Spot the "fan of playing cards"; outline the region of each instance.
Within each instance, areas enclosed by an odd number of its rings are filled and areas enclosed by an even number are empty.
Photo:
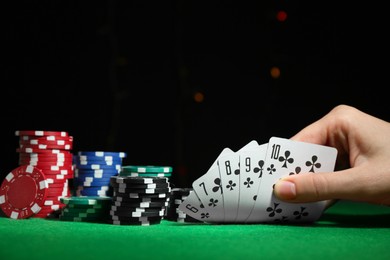
[[[278,200],[273,194],[273,186],[278,179],[286,175],[325,172],[334,171],[337,153],[336,148],[315,144],[295,141],[288,139],[276,137],[271,137],[268,143],[260,145],[254,140],[235,152],[228,148],[223,149],[219,156],[205,174],[193,182],[192,186],[193,190],[187,198],[179,205],[178,209],[196,219],[209,223],[279,223],[312,222],[317,220],[322,214],[325,208],[325,201],[310,203],[289,203]]]

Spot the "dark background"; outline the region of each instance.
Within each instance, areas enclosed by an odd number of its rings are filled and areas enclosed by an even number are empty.
[[[253,139],[265,144],[271,136],[289,137],[308,124],[321,117],[335,106],[342,103],[351,105],[386,120],[390,120],[387,92],[388,84],[388,35],[386,7],[379,1],[356,1],[352,4],[333,1],[108,1],[17,1],[3,8],[2,57],[4,75],[1,90],[1,131],[2,139],[0,166],[1,178],[18,165],[16,130],[43,130],[66,131],[74,137],[73,152],[85,150],[120,151],[128,153],[123,164],[171,165],[174,169],[172,180],[177,186],[190,186],[193,180],[205,173],[223,148],[238,149]],[[282,74],[276,80],[270,76],[270,69],[274,66],[280,68]],[[283,22],[276,20],[277,11],[286,11],[287,19]],[[198,104],[193,97],[196,92],[204,93],[204,101]]]

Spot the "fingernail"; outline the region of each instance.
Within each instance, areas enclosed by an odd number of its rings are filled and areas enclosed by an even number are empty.
[[[295,184],[291,182],[287,181],[280,181],[276,183],[275,188],[275,192],[278,198],[279,197],[281,199],[288,199],[286,200],[294,199],[296,196],[296,191]]]

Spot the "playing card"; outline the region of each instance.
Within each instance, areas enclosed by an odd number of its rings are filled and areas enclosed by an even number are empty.
[[[252,220],[256,219],[260,222],[312,222],[317,220],[321,215],[325,207],[325,201],[310,203],[288,203],[278,200],[273,193],[273,186],[281,177],[294,174],[298,174],[328,172],[334,171],[337,153],[335,148],[326,146],[302,142],[276,137],[271,137],[268,144],[263,175],[254,209],[256,213],[262,212],[257,215],[252,216]]]
[[[230,148],[224,148],[223,150],[206,173],[199,178],[194,181],[192,185],[193,188],[205,208],[205,211],[209,213],[209,221],[214,222],[224,222],[224,209],[223,196],[222,185],[219,171],[218,162],[219,158],[226,155],[230,153],[234,153]]]
[[[224,223],[231,223],[235,222],[237,216],[239,203],[240,189],[240,157],[242,153],[254,147],[257,147],[258,145],[256,141],[251,141],[239,150],[237,152],[229,153],[225,155],[218,158],[218,164],[222,187],[223,196],[224,214]]]
[[[188,196],[179,204],[178,209],[187,214],[195,219],[205,222],[209,222],[209,213],[206,211],[204,206],[196,194],[196,192],[192,190]]]
[[[240,153],[240,185],[238,214],[237,217],[236,222],[244,222],[249,216],[251,212],[255,202],[257,198],[258,189],[260,185],[261,180],[264,169],[264,162],[266,154],[268,144],[259,145],[256,141],[251,141],[255,144]]]

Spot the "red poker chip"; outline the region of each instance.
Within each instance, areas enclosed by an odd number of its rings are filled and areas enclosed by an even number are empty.
[[[60,163],[69,163],[73,164],[72,160],[64,158],[54,159],[41,159],[33,158],[19,157],[19,161],[26,163],[32,163],[30,164],[39,163],[45,163],[54,165]]]
[[[66,175],[59,174],[55,175],[46,175],[47,180],[52,181],[50,182],[55,182],[63,180],[65,181],[69,179],[72,179],[73,177],[73,175],[72,174]]]
[[[30,153],[45,154],[49,155],[52,154],[60,154],[68,151],[70,153],[68,150],[58,149],[47,149],[31,148],[29,147],[21,148],[20,147],[16,149],[16,152]]]
[[[39,141],[35,139],[33,139],[25,141],[21,140],[19,141],[19,145],[34,145],[39,146],[37,145],[44,146],[71,146],[73,145],[73,141],[58,140],[54,141]]]
[[[5,178],[2,183],[0,190],[0,206],[5,215],[14,219],[22,219],[30,217],[40,211],[45,201],[47,194],[47,190],[48,190],[44,173],[39,169],[33,166],[27,165],[22,165],[11,171]]]
[[[67,188],[69,187],[67,182],[63,182],[65,183],[48,184],[48,188],[58,188],[56,189],[63,188],[61,189]]]
[[[70,194],[70,190],[66,188],[65,189],[63,188],[58,189],[54,188],[49,188],[47,192],[47,195],[50,196],[69,196]]]
[[[49,163],[53,165],[63,163],[74,163],[71,160],[63,158],[55,159],[38,159],[22,157],[19,157],[19,161],[22,162],[30,164],[39,163]]]
[[[19,145],[23,145],[28,146],[28,145],[33,146],[31,145],[40,146],[38,145],[45,146],[49,146],[47,147],[54,146],[72,146],[74,142],[70,141],[61,140],[51,141],[39,141],[36,139],[32,139],[30,140],[25,141],[21,140],[19,141]]]
[[[34,145],[41,144],[61,145],[68,144],[72,144],[73,142],[73,137],[61,137],[57,138],[54,136],[41,137],[25,136],[21,136],[19,139],[19,144],[36,144]]]
[[[18,136],[28,135],[31,136],[56,136],[65,137],[69,136],[69,133],[64,131],[50,131],[32,130],[17,130],[16,132],[15,130],[15,135]]]
[[[55,149],[60,150],[72,150],[73,146],[73,144],[57,145],[37,144],[39,145],[27,144],[19,144],[19,148],[23,150],[41,151],[42,150],[51,150]]]
[[[61,167],[68,166],[72,167],[72,162],[56,161],[51,162],[49,161],[34,161],[22,159],[19,159],[19,164],[22,165],[30,165],[35,166],[38,168],[40,168],[40,166],[56,166]]]
[[[65,196],[47,196],[45,201],[44,206],[49,206],[53,205],[64,204],[59,200]]]
[[[25,160],[19,160],[19,164],[23,164],[35,166],[38,168],[42,169],[55,170],[62,170],[67,169],[65,170],[73,169],[74,166],[73,166],[72,162],[32,162]]]
[[[43,158],[48,159],[48,158],[52,159],[59,158],[68,158],[72,159],[73,158],[73,154],[70,151],[62,150],[60,152],[52,153],[45,151],[47,152],[37,153],[31,153],[19,152],[19,156],[29,157],[30,158],[38,158],[36,159]]]
[[[49,142],[58,141],[66,141],[73,142],[73,136],[68,136],[64,137],[60,136],[41,136],[27,135],[23,135],[19,137],[19,141],[27,141],[36,140],[37,142],[46,141],[51,141]]]
[[[39,213],[45,212],[56,211],[61,210],[61,208],[63,208],[66,204],[61,203],[61,204],[46,205],[42,206],[42,208],[40,212]]]
[[[46,170],[55,171],[61,171],[63,170],[69,172],[73,171],[73,165],[71,164],[66,165],[62,166],[59,166],[47,164],[40,164],[40,166],[36,168],[38,168],[44,171],[44,174]]]

